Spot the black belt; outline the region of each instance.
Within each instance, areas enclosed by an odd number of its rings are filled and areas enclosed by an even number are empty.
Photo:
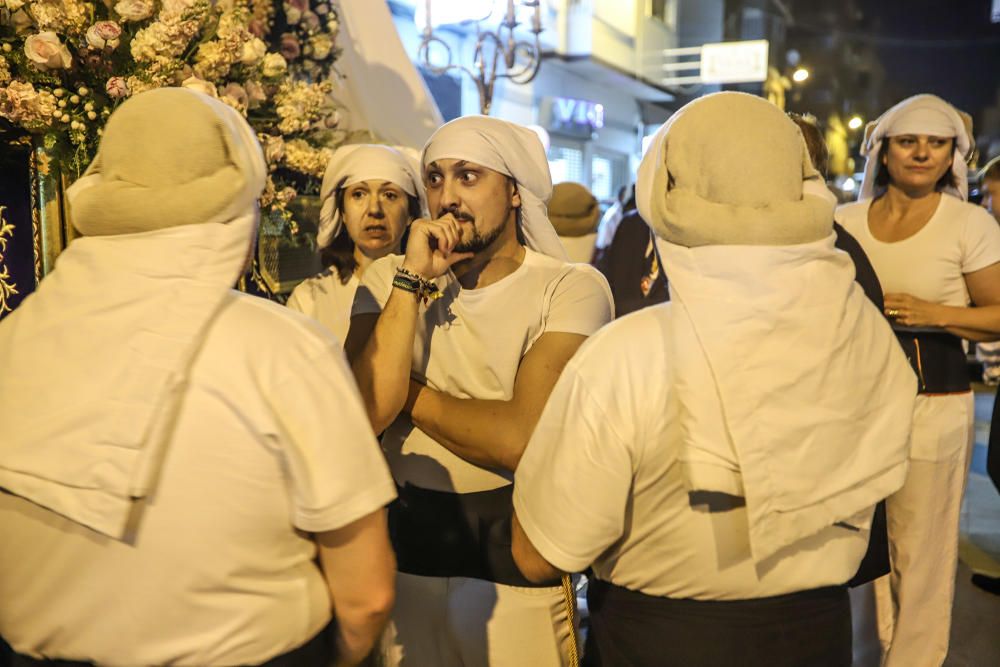
[[[506,585],[526,587],[544,587],[559,586],[559,580],[537,585],[525,579],[514,562],[511,551],[512,484],[493,490],[461,494],[430,490],[407,484],[398,488],[398,498],[389,507],[388,518],[390,535],[396,554],[398,570],[403,573],[432,577],[469,577]]]
[[[584,654],[584,667],[714,667],[722,665],[739,665],[743,667],[850,667],[852,660],[850,607],[846,587],[826,587],[766,598],[729,601],[709,601],[655,597],[592,578],[587,586],[591,629]]]
[[[922,394],[951,393],[965,392],[971,389],[967,367],[965,350],[960,339],[946,332],[915,332],[898,329],[895,333],[919,381],[918,391]]]
[[[329,625],[304,644],[283,654],[276,656],[265,662],[258,667],[326,667],[331,664],[336,656],[335,642],[333,634],[336,621],[332,621]],[[39,659],[14,653],[11,658],[10,667],[94,667],[94,663],[78,661],[54,659]]]

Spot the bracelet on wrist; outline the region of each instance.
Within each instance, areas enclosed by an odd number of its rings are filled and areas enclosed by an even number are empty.
[[[439,298],[443,295],[434,281],[425,279],[414,273],[400,266],[397,270],[392,282],[392,286],[407,292],[415,294],[422,303],[426,305],[431,301]]]

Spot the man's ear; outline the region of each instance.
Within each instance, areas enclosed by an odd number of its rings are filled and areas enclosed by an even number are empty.
[[[510,190],[511,204],[513,208],[518,208],[522,205],[521,199],[516,183],[513,178],[508,178],[508,186]]]

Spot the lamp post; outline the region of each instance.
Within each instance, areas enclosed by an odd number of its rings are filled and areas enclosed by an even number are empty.
[[[483,31],[478,20],[476,26],[476,38],[473,64],[472,68],[454,63],[452,51],[448,44],[434,34],[431,20],[432,0],[426,0],[425,21],[417,57],[424,66],[437,76],[455,68],[468,74],[476,84],[479,95],[481,113],[487,116],[490,112],[496,79],[507,79],[518,84],[527,84],[536,77],[540,67],[542,53],[539,36],[542,31],[541,20],[541,0],[521,0],[520,5],[534,9],[531,28],[534,37],[533,41],[517,41],[514,32],[517,25],[515,0],[508,0],[506,13],[495,32]],[[446,65],[436,66],[431,61],[431,48],[435,45],[442,47],[447,57]]]

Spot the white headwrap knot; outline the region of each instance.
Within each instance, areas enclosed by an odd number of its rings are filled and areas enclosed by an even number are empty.
[[[341,212],[336,205],[336,190],[367,180],[383,180],[395,184],[410,196],[418,198],[422,215],[427,215],[427,204],[418,161],[401,148],[372,144],[340,146],[331,158],[324,175],[320,193],[321,205],[316,245],[320,248],[328,246],[343,228]]]
[[[919,94],[903,100],[888,110],[877,119],[867,124],[860,154],[867,159],[859,199],[870,199],[881,194],[877,189],[875,181],[880,165],[880,152],[885,138],[907,134],[954,138],[954,151],[951,170],[957,185],[944,187],[944,191],[964,200],[968,199],[968,162],[974,152],[975,144],[972,134],[972,122],[971,117],[939,97],[929,94]]]
[[[546,206],[552,194],[552,184],[546,153],[537,134],[526,127],[487,116],[467,116],[450,121],[438,129],[430,138],[424,149],[421,161],[423,168],[440,159],[458,159],[473,162],[513,178],[521,200],[522,232],[529,247],[537,251],[566,261],[567,255],[548,217]]]

